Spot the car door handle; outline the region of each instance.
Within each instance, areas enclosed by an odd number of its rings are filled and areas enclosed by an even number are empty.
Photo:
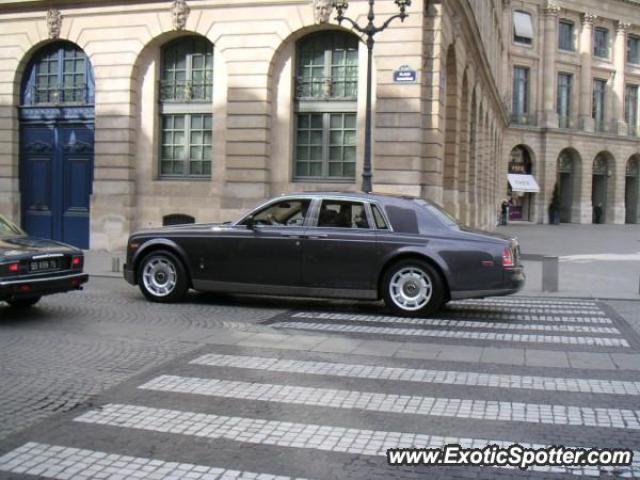
[[[328,234],[308,234],[306,238],[310,239],[314,239],[327,238],[328,236]]]

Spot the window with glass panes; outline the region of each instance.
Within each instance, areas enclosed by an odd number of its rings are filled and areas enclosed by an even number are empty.
[[[213,80],[213,46],[206,38],[191,37],[177,40],[167,45],[163,50],[161,85],[161,101],[187,102],[208,101],[212,100]]]
[[[210,178],[212,169],[212,133],[213,61],[213,46],[207,39],[199,37],[185,37],[172,42],[163,48],[160,88],[161,138],[159,169],[158,173],[160,178]]]
[[[573,75],[568,73],[561,73],[558,74],[557,111],[559,118],[559,126],[562,128],[569,128],[569,119],[571,112],[571,105],[572,83]]]
[[[516,66],[514,67],[513,88],[513,113],[520,116],[528,114],[528,91],[529,69],[525,67]]]
[[[598,57],[605,58],[609,58],[609,32],[606,28],[600,27],[596,27],[594,30],[594,50],[593,54]]]
[[[601,79],[594,79],[593,86],[592,118],[595,120],[595,124],[596,130],[601,131],[605,129],[604,121],[605,117],[605,103],[606,81]]]
[[[574,25],[572,21],[566,20],[559,20],[559,48],[563,50],[570,51],[574,51]]]
[[[638,136],[640,130],[640,126],[638,125],[639,113],[639,85],[626,85],[625,98],[625,120],[628,126],[628,131],[631,136]]]
[[[211,172],[212,140],[212,118],[210,114],[174,114],[162,116],[160,175],[165,176],[210,176]]]
[[[329,31],[310,35],[302,39],[297,46],[296,91],[296,127],[294,169],[293,174],[295,178],[320,179],[355,179],[356,143],[356,106],[358,82],[358,38],[345,32]]]
[[[628,35],[627,42],[627,62],[634,64],[640,64],[640,37],[633,35]]]
[[[61,104],[70,103],[82,103],[86,101],[87,91],[87,68],[90,68],[86,60],[86,56],[83,51],[71,44],[65,44],[46,53],[39,59],[35,69],[35,88],[33,99],[36,104],[43,103]]]

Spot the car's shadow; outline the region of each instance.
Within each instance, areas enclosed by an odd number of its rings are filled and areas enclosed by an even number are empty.
[[[43,324],[50,320],[55,319],[57,314],[49,310],[43,306],[35,306],[28,308],[16,308],[0,303],[0,327],[19,325],[24,326],[25,324],[34,325]]]
[[[291,310],[295,311],[308,310],[319,312],[336,313],[334,312],[366,315],[385,316],[396,316],[386,307],[382,301],[367,301],[324,299],[301,297],[283,297],[241,294],[226,294],[202,292],[191,292],[186,301],[191,304],[211,306],[243,307],[248,308]],[[492,312],[485,309],[469,309],[459,310],[445,304],[438,312],[424,318],[463,319],[467,320],[476,316],[479,322],[486,321]]]

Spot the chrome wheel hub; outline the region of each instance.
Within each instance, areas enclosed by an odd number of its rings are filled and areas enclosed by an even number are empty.
[[[154,257],[144,264],[142,279],[145,287],[153,296],[162,297],[169,295],[175,288],[177,280],[177,275],[175,265],[167,259],[162,257]]]
[[[403,310],[410,311],[415,311],[424,307],[431,299],[433,289],[431,280],[428,274],[421,269],[416,267],[405,267],[396,272],[391,279],[389,286],[389,293],[391,298],[395,305]]]

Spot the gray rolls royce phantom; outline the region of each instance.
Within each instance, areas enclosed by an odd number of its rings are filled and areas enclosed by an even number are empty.
[[[376,300],[383,299],[388,307],[399,315],[423,315],[432,313],[448,300],[511,294],[522,288],[525,279],[517,239],[465,228],[438,206],[419,198],[378,194],[316,192],[284,195],[270,200],[236,221],[226,224],[201,224],[167,227],[135,233],[129,238],[124,276],[129,283],[138,286],[146,298],[155,302],[176,302],[182,300],[190,288],[202,291]]]

